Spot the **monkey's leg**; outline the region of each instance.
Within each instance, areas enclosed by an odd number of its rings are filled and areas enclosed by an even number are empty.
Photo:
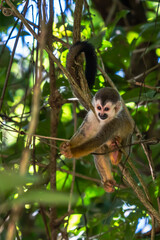
[[[106,192],[114,192],[114,186],[116,183],[112,175],[111,168],[110,164],[109,157],[108,155],[94,155],[94,159],[95,165],[99,174],[100,175],[103,186]],[[103,153],[105,150],[105,148],[101,148],[101,149],[96,151],[96,153]]]

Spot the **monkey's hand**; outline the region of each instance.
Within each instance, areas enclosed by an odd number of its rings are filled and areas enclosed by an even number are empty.
[[[71,149],[70,142],[65,142],[60,145],[60,150],[61,154],[65,156],[67,158],[72,158],[73,156],[72,151],[71,153]]]
[[[114,179],[112,180],[107,180],[105,181],[103,186],[105,191],[109,193],[116,191],[115,190],[114,185],[115,187],[116,181]]]

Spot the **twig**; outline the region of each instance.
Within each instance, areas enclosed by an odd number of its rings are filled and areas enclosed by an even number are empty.
[[[82,14],[83,0],[80,0],[76,1],[76,2],[74,14],[74,18],[73,35],[73,43],[80,40],[80,36],[81,18]],[[68,212],[72,211],[71,210],[71,203],[73,192],[74,185],[75,181],[76,161],[76,159],[73,159],[73,169],[72,182],[70,191],[70,195],[68,207]],[[77,124],[76,106],[74,105],[73,104],[74,118],[74,131],[76,130]],[[79,92],[78,95],[75,93],[77,93],[77,89],[74,89],[74,85],[71,84],[72,87],[73,85],[74,94],[80,97]],[[69,214],[68,219],[65,229],[67,235],[67,229],[69,221],[69,219],[70,215]],[[75,81],[76,83],[76,79],[74,79]],[[82,101],[83,103],[83,98]]]
[[[75,174],[75,176],[83,179],[88,180],[92,182],[94,182],[100,184],[101,184],[101,180],[99,179],[92,178],[81,174],[79,173],[75,173],[77,172],[73,173],[73,171],[66,170],[58,167],[57,169],[62,172],[64,172],[72,175]]]
[[[136,80],[144,76],[145,75],[146,75],[156,69],[160,67],[160,66],[159,62],[158,64],[149,69],[142,73],[132,78],[127,80],[127,82],[132,83],[130,84],[134,83],[133,84],[137,81]]]
[[[88,89],[89,88],[81,89],[79,86],[76,82],[75,80],[63,66],[55,56],[52,52],[47,45],[44,45],[44,49],[48,54],[50,58],[51,59],[52,59],[66,76],[74,90],[74,92],[79,99],[83,106],[85,106],[85,108],[89,110],[91,108],[94,113],[94,109],[91,103],[92,102],[88,100],[91,99],[90,93]],[[27,21],[18,11],[10,0],[6,0],[6,2],[10,7],[14,13],[16,17],[18,17],[23,22],[26,27],[38,42],[40,42],[41,39],[40,38],[33,30],[30,26]],[[83,2],[82,0],[81,1],[77,1],[78,3]],[[75,33],[77,30],[77,28],[75,28]],[[82,71],[81,74],[79,75],[82,75]],[[84,76],[83,79],[85,79]],[[78,24],[77,22],[76,24]],[[84,81],[85,83],[85,80]]]
[[[160,224],[160,216],[156,209],[155,208],[154,209],[152,205],[145,196],[143,192],[132,177],[131,175],[125,166],[121,163],[118,164],[120,165],[118,165],[122,173],[126,179],[128,183],[129,183],[133,190],[136,194],[139,199],[148,211],[149,213],[155,217],[159,224]]]
[[[70,192],[70,197],[68,207],[68,213],[71,209],[71,204],[73,192],[74,185],[75,179],[76,164],[76,160],[74,157],[73,162],[73,171],[72,180]],[[74,133],[76,130],[76,120],[77,116],[76,115],[75,107],[73,104],[73,108],[74,122]]]
[[[70,197],[68,207],[68,212],[72,211],[71,210],[72,197],[73,193],[74,186],[75,180],[76,165],[76,160],[74,157],[73,162],[73,168],[72,181],[70,193]],[[73,104],[73,109],[74,123],[74,132],[76,132],[77,128],[77,117],[76,110],[76,106],[77,105]]]
[[[127,160],[127,161],[136,175],[139,181],[142,186],[147,198],[150,203],[151,201],[151,196],[150,198],[149,192],[146,185],[138,171],[138,169],[137,169],[128,155],[124,150],[125,149],[121,149],[121,150],[126,158]]]
[[[40,138],[48,139],[52,140],[65,141],[66,141],[66,142],[70,140],[66,139],[54,137],[45,136],[39,135],[34,134],[33,136]]]
[[[50,233],[48,227],[47,221],[44,209],[41,205],[40,209],[40,213],[42,216],[45,227],[46,234],[47,236],[47,240],[48,240],[52,239],[50,237]]]
[[[18,219],[21,208],[18,206],[14,206],[12,209],[12,210],[8,227],[7,232],[7,240],[12,240],[14,237],[16,230],[16,225],[15,225]],[[13,50],[12,56],[10,60],[9,67],[8,69],[6,78],[5,83],[3,90],[1,99],[0,104],[0,111],[2,106],[4,96],[6,89],[9,77],[10,72],[13,59],[14,55],[17,45],[20,34],[23,24],[21,21],[20,27],[15,43],[14,48],[14,52]],[[28,0],[27,1],[24,8],[24,16],[26,12],[28,4]],[[24,165],[24,160],[22,157],[22,160],[20,164],[20,169],[22,168],[22,165]],[[23,174],[21,170],[20,170],[20,174]]]
[[[152,222],[151,236],[151,240],[155,240],[155,218],[152,214],[151,216]]]
[[[129,147],[140,144],[155,145],[160,143],[160,138],[152,137],[154,138],[144,139],[138,140],[133,142],[129,144],[126,144],[125,146],[121,146],[124,148]],[[28,135],[28,133],[23,131],[24,130],[17,130],[17,129],[12,127],[12,126],[5,124],[1,121],[0,122],[3,126],[6,126],[2,128],[5,129],[6,131],[10,131],[15,132],[22,135]],[[59,138],[55,137],[45,136],[41,135],[33,134],[34,137],[45,139],[60,141],[66,141],[66,142],[70,140],[67,139]],[[107,153],[117,151],[115,150],[120,149],[116,147],[115,149],[102,153],[98,154],[99,153],[93,153],[99,155],[103,155]],[[8,117],[6,116],[5,116],[6,118]],[[19,124],[16,122],[15,122],[15,123]],[[1,130],[2,127],[0,127]]]
[[[80,0],[76,1],[76,2],[74,14],[74,18],[73,33],[73,43],[75,43],[75,42],[80,40],[80,34],[81,30],[80,32],[81,26],[82,11],[83,3],[85,1],[81,0]]]
[[[9,66],[8,67],[6,76],[2,92],[0,100],[0,113],[2,108],[2,107],[5,94],[7,86],[9,79],[11,69],[13,61],[13,60],[17,46],[19,38],[23,24],[22,22],[21,22],[18,33],[16,37],[16,38],[13,49],[9,63]],[[27,10],[26,8],[25,13]],[[28,6],[28,3],[27,4]]]
[[[48,47],[47,48],[50,53],[49,56],[49,67],[50,87],[50,97],[49,101],[51,108],[50,116],[51,120],[50,127],[50,131],[51,137],[56,137],[57,135],[57,130],[59,117],[59,113],[62,105],[61,97],[60,93],[58,93],[56,86],[55,64],[51,56],[53,55],[52,52],[53,52],[52,31],[53,21],[54,17],[54,13],[53,8],[54,10],[53,1],[51,0],[49,2],[49,20],[47,26],[47,43]],[[55,140],[51,140],[50,155],[50,183],[52,191],[56,191],[57,187],[56,186],[56,178],[57,162],[56,164],[57,155],[56,142]],[[57,209],[56,205],[51,206],[50,217],[50,223],[51,239],[53,240],[57,240],[58,229],[58,225],[56,224],[57,218]],[[46,49],[46,47],[43,48]]]
[[[63,23],[65,34],[66,40],[68,44],[69,42],[67,32],[65,24],[66,23],[65,18],[65,16],[62,9],[61,0],[59,0],[59,5],[61,13]]]
[[[132,84],[142,87],[150,89],[156,91],[158,93],[160,93],[160,87],[155,87],[147,85],[146,84],[141,82],[135,82],[137,81],[133,82],[132,83]]]
[[[147,145],[146,144],[142,142],[141,144],[145,154],[148,160],[149,165],[151,173],[151,175],[154,182],[155,180],[155,175],[153,165],[153,161],[147,149]],[[107,82],[108,81],[110,85],[110,86],[116,89],[117,90],[116,86],[114,84],[106,72],[100,67],[98,67],[100,71],[101,71],[103,75]],[[123,100],[122,100],[124,108],[130,120],[134,123],[134,122],[128,110],[125,105]],[[138,134],[139,137],[142,138],[142,136],[138,128],[135,125],[135,129]],[[153,67],[155,68],[150,69],[149,71],[151,71],[156,68],[160,66],[158,63],[157,65]],[[143,199],[144,198],[139,197],[139,198],[144,205],[145,206]],[[157,200],[158,206],[159,210],[160,208],[159,198]],[[150,196],[147,193],[145,185],[144,184],[144,188],[148,197]],[[156,217],[153,213],[152,211],[151,216],[154,216],[156,219]],[[135,185],[133,189],[135,192]],[[146,75],[148,72],[148,71],[146,71]],[[127,181],[129,180],[131,179],[127,179]],[[139,76],[141,75],[138,76],[140,77],[143,75]],[[141,182],[142,184],[144,183],[142,182]],[[137,195],[138,197],[138,192]],[[143,74],[144,76],[144,73]]]
[[[61,39],[55,36],[52,36],[53,40],[54,41],[59,42],[64,46],[69,49],[70,47],[70,45]]]

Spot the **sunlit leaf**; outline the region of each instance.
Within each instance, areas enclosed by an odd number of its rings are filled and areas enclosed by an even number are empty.
[[[0,192],[3,193],[1,192],[5,192],[18,188],[16,187],[20,187],[28,183],[33,183],[37,181],[38,179],[37,177],[29,176],[22,176],[14,172],[1,172],[0,175]]]
[[[14,203],[19,204],[40,203],[39,204],[51,205],[53,204],[57,206],[66,205],[67,205],[70,200],[70,197],[68,193],[56,192],[45,190],[41,190],[35,189],[33,190],[29,190],[23,194],[18,197],[18,198],[14,200]],[[71,201],[72,204],[76,202],[77,198],[75,195],[73,195]]]

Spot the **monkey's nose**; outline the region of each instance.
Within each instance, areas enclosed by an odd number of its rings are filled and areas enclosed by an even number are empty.
[[[100,113],[98,114],[101,119],[104,120],[109,116],[107,114],[103,114],[101,115]]]

